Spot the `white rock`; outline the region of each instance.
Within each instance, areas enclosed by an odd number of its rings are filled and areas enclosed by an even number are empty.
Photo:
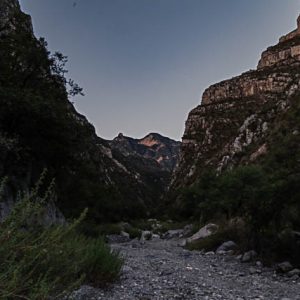
[[[241,259],[241,261],[245,263],[248,262],[252,261],[257,255],[256,251],[252,250],[250,251],[249,251],[245,253],[244,254]]]
[[[218,228],[219,228],[218,225],[214,224],[210,223],[212,224],[208,224],[200,229],[199,231],[189,238],[187,240],[188,244],[189,243],[203,239],[212,235],[217,232]]]
[[[151,240],[152,236],[152,232],[150,231],[142,231],[141,237],[140,240],[142,241]]]
[[[226,252],[230,250],[233,250],[237,248],[237,244],[235,242],[231,241],[226,241],[228,242],[224,242],[221,246],[219,246],[216,252],[218,253],[216,254],[220,254],[220,252]]]

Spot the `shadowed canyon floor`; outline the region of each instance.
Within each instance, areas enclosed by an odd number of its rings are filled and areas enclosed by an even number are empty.
[[[249,264],[242,264],[233,256],[224,256],[212,254],[204,254],[200,252],[186,250],[178,246],[176,241],[156,240],[158,241],[148,241],[143,244],[137,241],[112,245],[113,249],[119,250],[125,259],[121,280],[106,290],[99,290],[84,286],[74,294],[73,299],[80,300],[86,299],[129,300],[192,299],[206,300],[225,299],[233,299],[237,300],[248,299],[264,299],[277,300],[300,299],[300,278],[290,278],[275,274],[272,269],[258,267],[255,263]]]

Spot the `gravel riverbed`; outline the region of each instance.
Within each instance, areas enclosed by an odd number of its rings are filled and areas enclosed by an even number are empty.
[[[206,254],[195,251],[189,251],[177,245],[178,241],[155,240],[142,243],[135,241],[119,244],[113,244],[112,248],[118,250],[124,258],[125,262],[120,280],[107,289],[103,290],[84,286],[74,293],[72,299],[79,300],[89,299],[94,300],[147,300],[174,299],[203,300],[230,299],[240,300],[245,299],[264,299],[277,300],[300,299],[300,277],[296,276],[292,278],[275,274],[271,268],[264,268],[254,262],[250,264],[243,264],[233,256],[227,255],[218,255],[211,253]]]

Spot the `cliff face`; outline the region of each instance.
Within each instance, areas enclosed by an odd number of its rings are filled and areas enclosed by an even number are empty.
[[[110,146],[108,142],[98,137],[93,126],[88,122],[86,118],[77,112],[68,98],[65,80],[54,71],[57,67],[43,40],[36,39],[33,34],[31,20],[29,16],[21,12],[18,0],[0,0],[0,158],[0,178],[7,176],[9,180],[5,202],[0,205],[0,215],[6,214],[14,201],[18,190],[28,190],[36,182],[44,168],[48,169],[49,178],[55,178],[57,189],[57,205],[68,216],[77,215],[85,207],[90,207],[90,214],[96,221],[109,220],[119,220],[120,218],[145,216],[152,207],[153,195],[148,193],[147,186],[121,153],[116,153]]]
[[[281,38],[278,44],[269,48],[263,53],[256,70],[249,71],[239,76],[211,86],[204,92],[201,105],[191,111],[186,122],[186,126],[182,141],[179,163],[175,171],[170,189],[174,190],[194,183],[204,170],[210,168],[220,172],[240,164],[248,164],[257,160],[268,153],[268,146],[267,138],[282,113],[289,109],[291,97],[300,91],[300,17],[297,30]]]

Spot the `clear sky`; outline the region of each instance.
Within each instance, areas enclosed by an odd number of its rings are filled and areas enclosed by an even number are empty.
[[[279,37],[296,27],[296,19],[300,11],[300,0],[294,0],[69,0],[20,0],[23,11],[32,15],[35,33],[39,37],[46,37],[51,51],[60,51],[69,57],[69,76],[84,88],[86,96],[74,99],[77,110],[86,115],[96,128],[98,135],[109,140],[121,132],[127,135],[139,138],[150,132],[158,132],[176,139],[181,139],[188,112],[199,103],[203,92],[209,85],[256,67],[260,54],[266,47],[276,43]]]

